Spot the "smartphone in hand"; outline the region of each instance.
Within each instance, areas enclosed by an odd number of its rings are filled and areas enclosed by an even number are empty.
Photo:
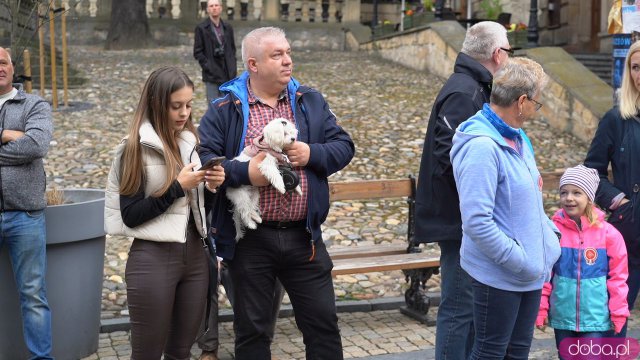
[[[210,159],[203,164],[198,171],[203,170],[210,170],[215,166],[220,164],[227,158],[224,156],[218,156],[220,157],[215,157]]]

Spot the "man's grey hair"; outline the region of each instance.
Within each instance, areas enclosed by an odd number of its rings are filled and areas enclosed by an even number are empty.
[[[222,0],[208,0],[207,3],[207,7],[210,3],[215,2],[222,6]]]
[[[480,62],[486,61],[490,61],[495,50],[500,47],[508,43],[506,28],[501,24],[491,21],[483,21],[471,26],[466,33],[461,52],[466,54]]]
[[[520,96],[525,95],[531,100],[543,89],[547,82],[548,78],[541,65],[533,60],[522,57],[516,58],[512,58],[494,75],[491,95],[490,98],[491,103],[503,107],[507,107],[513,104]]]
[[[13,64],[11,56],[11,49],[9,48],[0,47],[0,49],[6,50],[4,51],[7,53],[8,59],[10,64]]]
[[[242,43],[242,50],[241,48],[242,59],[245,69],[248,70],[248,59],[251,57],[256,57],[261,54],[262,46],[265,38],[286,38],[285,32],[281,28],[273,27],[261,27],[250,32],[243,38]]]

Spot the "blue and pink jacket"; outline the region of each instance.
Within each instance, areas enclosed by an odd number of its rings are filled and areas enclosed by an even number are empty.
[[[604,213],[594,206],[593,210],[599,220],[596,225],[591,225],[585,216],[581,218],[582,229],[561,209],[551,218],[562,234],[561,243],[561,256],[554,266],[551,282],[544,285],[539,312],[536,325],[541,326],[548,314],[548,323],[552,328],[582,332],[606,331],[612,329],[612,322],[616,333],[620,331],[629,315],[627,300],[628,287],[626,283],[628,275],[627,253],[624,241],[620,233],[610,224],[604,220]]]

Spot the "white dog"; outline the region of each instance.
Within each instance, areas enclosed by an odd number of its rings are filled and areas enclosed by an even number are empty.
[[[241,162],[247,162],[260,151],[264,151],[267,155],[259,166],[260,172],[276,190],[283,194],[286,192],[284,181],[278,167],[278,163],[290,163],[287,157],[283,152],[283,147],[296,141],[298,132],[294,125],[285,118],[275,118],[264,127],[262,136],[255,139],[252,145],[245,148],[241,154],[234,159]],[[226,195],[233,205],[233,218],[236,230],[236,242],[243,237],[245,228],[255,229],[262,220],[259,209],[259,191],[257,187],[246,185],[235,188],[227,188]],[[300,196],[302,193],[300,184],[294,189]]]

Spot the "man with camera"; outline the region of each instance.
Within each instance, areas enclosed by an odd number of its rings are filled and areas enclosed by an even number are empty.
[[[208,0],[207,5],[207,10],[208,18],[195,27],[194,52],[193,50],[194,57],[199,63],[202,69],[202,77],[206,87],[207,97],[208,103],[220,96],[218,88],[222,84],[227,81],[236,77],[237,71],[236,49],[233,30],[230,24],[223,22],[221,18],[222,8],[221,0]]]

